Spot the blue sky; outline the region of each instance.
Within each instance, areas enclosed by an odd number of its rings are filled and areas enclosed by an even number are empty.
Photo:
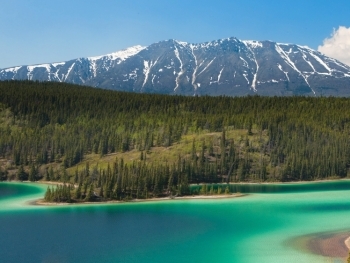
[[[209,41],[233,36],[245,40],[268,40],[305,45],[315,49],[327,38],[331,37],[333,30],[342,26],[350,29],[350,0],[319,1],[313,0],[240,0],[217,0],[213,1],[209,0],[103,0],[94,1],[72,0],[0,0],[0,68],[38,63],[63,61],[79,57],[102,55],[135,45],[147,45],[163,40],[172,38],[193,43]]]

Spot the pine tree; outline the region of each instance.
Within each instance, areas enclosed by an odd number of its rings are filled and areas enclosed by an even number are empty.
[[[104,198],[104,194],[103,185],[101,185],[99,195],[101,198]]]
[[[48,180],[47,178],[48,181],[55,180],[55,178],[53,168],[51,164],[49,169],[48,176]]]
[[[32,181],[36,181],[37,177],[37,171],[33,163],[32,163],[30,167],[29,175],[28,176],[28,180],[34,182]]]
[[[85,197],[84,201],[93,201],[94,193],[94,188],[92,183],[91,183],[88,188],[89,188],[89,189]]]
[[[81,199],[82,194],[81,189],[82,185],[80,184],[79,184],[75,191],[75,198],[77,199]]]
[[[24,170],[23,164],[22,166],[21,164],[17,172],[17,178],[19,181],[23,181],[28,180],[28,175]]]
[[[48,187],[45,193],[44,200],[47,202],[51,202],[52,200],[52,193],[50,187]]]
[[[221,186],[218,186],[218,193],[217,191],[218,195],[220,195],[222,194],[222,190]]]

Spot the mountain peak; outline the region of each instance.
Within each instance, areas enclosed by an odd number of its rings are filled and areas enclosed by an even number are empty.
[[[95,61],[105,57],[108,57],[113,60],[119,59],[123,61],[124,60],[136,54],[142,50],[146,48],[146,47],[140,45],[136,45],[122,50],[105,55],[92,57],[88,57],[89,60]]]
[[[334,96],[350,96],[350,67],[332,58],[327,57],[317,51],[305,46],[268,41],[242,40],[233,37],[202,43],[194,44],[173,39],[158,42],[147,47],[138,45],[106,55],[76,59],[64,62],[14,67],[0,70],[0,80],[19,79],[66,82],[110,89],[138,92],[145,92],[192,95],[220,95],[241,96],[251,94],[289,96],[287,95]]]

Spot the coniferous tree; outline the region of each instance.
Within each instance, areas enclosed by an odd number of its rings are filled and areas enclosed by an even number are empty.
[[[25,171],[23,165],[20,165],[20,166],[17,172],[17,179],[20,181],[24,181],[28,180],[28,175]]]
[[[34,181],[38,180],[37,179],[37,170],[34,165],[33,162],[30,167],[30,170],[28,176],[28,180],[33,182]]]

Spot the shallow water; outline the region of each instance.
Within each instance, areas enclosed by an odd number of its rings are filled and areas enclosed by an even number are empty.
[[[326,258],[314,255],[287,245],[288,240],[304,235],[326,231],[350,230],[350,181],[333,182],[287,184],[271,185],[239,185],[240,191],[253,193],[244,197],[228,199],[204,200],[174,200],[157,202],[137,203],[57,206],[51,207],[27,205],[27,201],[43,197],[46,186],[37,184],[0,183],[0,254],[1,262],[219,262],[249,263],[256,262],[306,262],[333,262]]]

